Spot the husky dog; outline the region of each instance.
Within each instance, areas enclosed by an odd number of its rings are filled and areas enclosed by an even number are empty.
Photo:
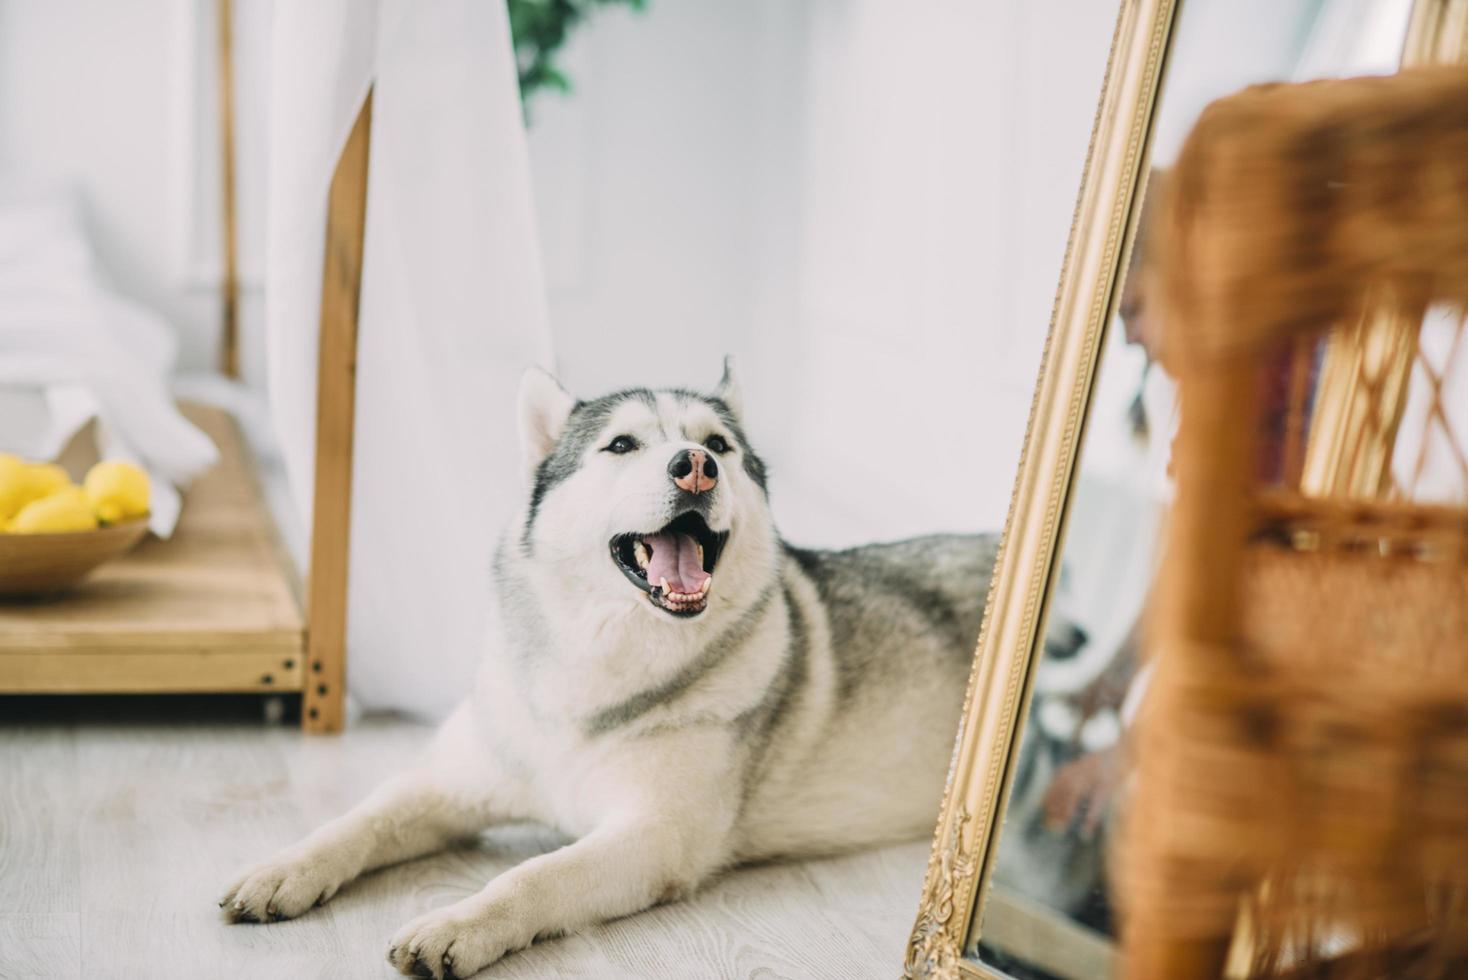
[[[528,488],[519,519],[499,542],[493,568],[498,613],[474,691],[440,729],[419,767],[390,779],[355,809],[235,880],[220,903],[232,920],[265,922],[299,916],[366,871],[440,849],[496,823],[528,820],[553,825],[575,842],[517,865],[471,897],[411,921],[392,939],[388,958],[402,973],[462,978],[533,942],[684,896],[721,870],[741,862],[848,849],[932,832],[997,543],[992,536],[938,536],[836,552],[798,550],[780,540],[768,505],[765,466],[744,437],[738,392],[727,365],[715,393],[637,389],[577,402],[544,372],[527,374],[518,400]]]

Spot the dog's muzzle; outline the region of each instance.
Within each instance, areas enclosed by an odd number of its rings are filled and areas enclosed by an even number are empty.
[[[691,617],[703,612],[707,605],[715,568],[728,537],[728,532],[714,532],[701,513],[691,510],[682,514],[658,531],[650,534],[631,533],[615,536],[609,543],[613,561],[630,581],[645,593],[654,606],[673,615]]]

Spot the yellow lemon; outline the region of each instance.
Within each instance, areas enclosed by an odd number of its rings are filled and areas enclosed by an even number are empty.
[[[14,517],[26,505],[71,485],[69,477],[64,469],[54,464],[28,463],[12,455],[0,454],[0,527],[7,520]]]
[[[28,468],[33,488],[38,497],[48,496],[56,491],[73,486],[69,475],[65,469],[58,464],[50,463],[31,463]]]
[[[83,485],[86,497],[97,517],[105,523],[113,523],[147,515],[149,508],[149,481],[146,473],[134,464],[120,461],[104,461],[93,466],[86,475]]]
[[[69,486],[53,494],[26,504],[10,523],[8,529],[10,533],[25,534],[58,533],[91,530],[97,528],[97,520],[80,488]]]
[[[33,498],[29,469],[26,463],[12,455],[0,453],[0,522],[10,519],[27,503]]]

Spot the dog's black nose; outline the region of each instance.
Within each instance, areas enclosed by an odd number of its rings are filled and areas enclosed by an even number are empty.
[[[675,485],[686,492],[697,494],[709,491],[715,486],[718,470],[715,460],[702,450],[682,450],[673,457],[669,464],[668,471]]]

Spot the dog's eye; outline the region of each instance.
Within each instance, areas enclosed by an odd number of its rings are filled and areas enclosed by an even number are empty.
[[[616,454],[625,454],[633,451],[638,448],[638,444],[633,437],[626,435],[620,435],[612,439],[608,445],[604,447],[603,451],[610,452]]]
[[[705,440],[705,444],[709,450],[720,454],[727,453],[731,448],[728,443],[722,436],[716,434],[710,436]]]

